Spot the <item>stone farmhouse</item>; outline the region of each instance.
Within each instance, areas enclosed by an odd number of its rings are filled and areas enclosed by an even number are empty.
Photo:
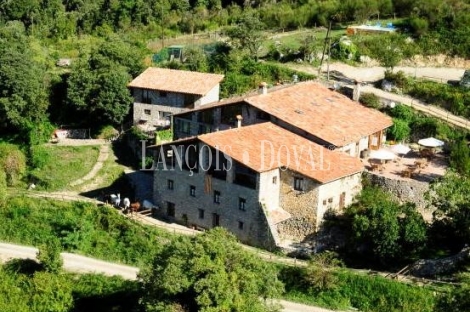
[[[310,238],[317,232],[327,210],[340,211],[352,202],[361,189],[361,177],[364,167],[359,157],[365,157],[368,150],[379,149],[385,139],[385,130],[392,125],[392,119],[375,110],[369,109],[334,91],[316,82],[309,81],[269,88],[261,83],[259,90],[243,96],[217,101],[200,103],[173,111],[172,124],[174,142],[155,146],[154,201],[160,208],[158,212],[162,217],[196,228],[207,229],[216,226],[223,226],[235,234],[240,240],[250,244],[265,247],[284,246]]]
[[[166,127],[170,126],[172,114],[179,113],[189,109],[197,108],[205,104],[219,100],[219,86],[220,82],[224,77],[223,75],[150,67],[132,81],[128,85],[132,92],[134,98],[133,111],[133,121],[134,125],[139,125],[142,129],[150,131],[154,130],[159,127]]]
[[[269,121],[283,128],[318,144],[334,149],[338,149],[352,156],[360,156],[363,151],[378,149],[385,141],[385,129],[392,125],[392,119],[377,111],[365,107],[343,95],[313,81],[309,81],[286,86],[268,89],[266,85],[262,84],[257,92],[244,96],[212,103],[178,114],[174,115],[174,132],[175,138],[180,138],[233,128],[239,123],[246,125]]]
[[[269,122],[252,125],[190,137],[155,146],[154,201],[160,208],[158,212],[162,217],[200,229],[207,229],[217,226],[225,227],[236,235],[240,240],[249,244],[269,248],[304,239],[315,233],[327,209],[340,209],[350,204],[361,189],[361,174],[364,169],[360,159],[339,151],[333,151]]]

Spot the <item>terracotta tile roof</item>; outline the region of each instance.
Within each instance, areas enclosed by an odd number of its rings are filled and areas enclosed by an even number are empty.
[[[204,73],[171,69],[150,67],[128,84],[128,87],[142,88],[146,89],[189,94],[204,95],[208,93],[213,88],[222,81],[224,75]]]
[[[343,146],[384,129],[392,125],[391,118],[375,110],[367,108],[332,90],[313,81],[296,84],[288,88],[283,88],[267,94],[250,97],[244,100],[248,103],[266,112],[319,138],[336,146]]]
[[[322,183],[327,183],[362,171],[364,167],[359,159],[347,155],[339,151],[332,151],[288,131],[269,122],[259,124],[201,135],[197,138],[212,147],[216,147],[229,156],[258,172],[263,172],[282,167],[286,167],[291,170]]]

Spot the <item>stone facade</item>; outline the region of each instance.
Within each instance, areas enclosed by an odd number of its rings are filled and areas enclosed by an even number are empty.
[[[432,217],[433,209],[427,208],[427,204],[424,196],[429,189],[429,183],[413,180],[406,180],[392,179],[369,172],[364,175],[370,182],[372,184],[380,187],[390,194],[401,203],[408,202],[413,202],[418,210],[423,216],[426,221],[431,221]]]
[[[362,190],[361,177],[361,173],[359,173],[336,180],[326,184],[319,184],[314,181],[289,170],[281,171],[281,188],[280,197],[281,207],[292,215],[291,218],[282,222],[277,226],[279,234],[282,239],[298,241],[302,241],[315,233],[323,220],[324,213],[329,210],[341,212],[343,208],[349,205],[353,202],[355,197]],[[299,191],[294,188],[296,178],[303,179],[303,191]]]
[[[278,224],[277,227],[281,239],[294,240],[302,240],[306,237],[315,233],[317,221],[317,211],[319,192],[319,184],[296,173],[289,170],[281,171],[280,202],[282,208],[291,214],[291,218]],[[301,179],[303,191],[294,189],[295,179]]]
[[[221,226],[232,232],[242,241],[248,244],[270,249],[276,245],[264,208],[260,203],[259,189],[268,189],[268,187],[260,184],[262,180],[267,182],[267,178],[261,179],[260,174],[257,175],[255,188],[244,186],[233,182],[233,166],[227,173],[225,179],[216,178],[215,175],[209,175],[207,171],[201,169],[192,172],[176,167],[172,170],[168,166],[165,171],[161,163],[154,172],[154,201],[160,208],[157,213],[166,219],[201,229],[207,229],[217,226]],[[201,164],[206,163],[208,157],[201,152]]]
[[[198,95],[152,90],[133,88],[134,105],[133,106],[133,120],[134,124],[141,122],[145,122],[155,126],[170,126],[170,115],[182,112],[189,109],[195,108],[208,103],[214,102],[219,100],[219,84],[216,84],[205,96]]]

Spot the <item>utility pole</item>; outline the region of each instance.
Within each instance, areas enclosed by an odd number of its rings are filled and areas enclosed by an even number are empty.
[[[164,47],[164,23],[163,8],[163,4],[161,4],[161,34],[162,50]]]
[[[319,69],[318,72],[318,76],[322,75],[321,74],[321,70],[323,62],[327,44],[329,44],[330,38],[331,24],[332,24],[330,20],[329,25],[325,39],[322,56],[320,63]]]

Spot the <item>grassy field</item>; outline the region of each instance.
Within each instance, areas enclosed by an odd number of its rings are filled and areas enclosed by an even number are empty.
[[[50,191],[57,190],[63,190],[72,182],[86,175],[93,167],[97,160],[99,152],[99,146],[61,146],[46,145],[36,147],[34,151],[33,161],[35,162],[36,168],[30,172],[31,178],[36,184],[39,190],[46,190]]]
[[[388,279],[378,276],[370,276],[356,273],[343,269],[337,270],[334,274],[335,282],[332,287],[325,289],[317,289],[309,286],[302,282],[304,273],[302,268],[281,268],[281,279],[285,284],[285,290],[284,299],[329,308],[343,310],[352,309],[367,312],[398,311],[429,312],[433,311],[436,299],[434,290],[427,287],[409,284]]]
[[[59,240],[63,250],[90,256],[109,261],[124,263],[138,267],[142,267],[149,263],[161,244],[168,241],[174,235],[154,227],[143,225],[120,215],[116,209],[104,206],[100,207],[93,204],[81,202],[64,202],[53,200],[23,197],[9,198],[8,204],[0,209],[0,241],[4,241],[32,246],[39,246],[53,240]]]

